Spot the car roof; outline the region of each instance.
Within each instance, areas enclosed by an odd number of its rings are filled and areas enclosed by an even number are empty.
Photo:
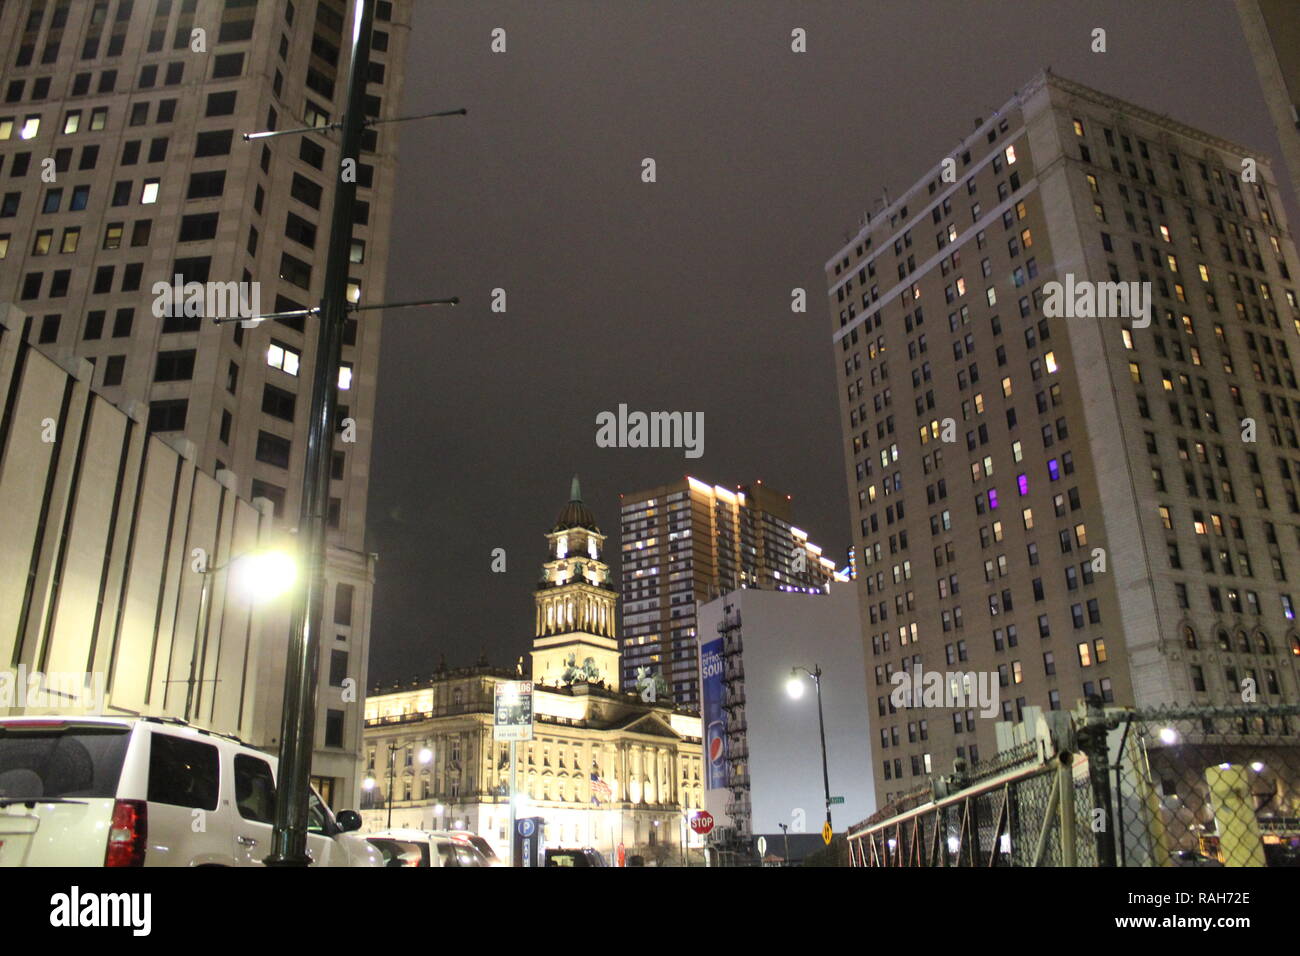
[[[399,840],[427,840],[432,837],[445,837],[445,835],[437,832],[411,828],[392,828],[376,832],[363,834],[366,838],[381,838]]]
[[[0,726],[15,724],[33,728],[42,724],[97,725],[127,729],[144,725],[160,727],[179,732],[184,735],[218,739],[258,753],[275,762],[274,755],[265,754],[233,735],[193,725],[179,718],[167,717],[126,715],[43,714],[39,715],[17,715],[0,717]]]

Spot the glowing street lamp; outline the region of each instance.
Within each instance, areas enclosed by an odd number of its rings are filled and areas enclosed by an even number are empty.
[[[213,577],[220,571],[229,570],[231,587],[251,603],[260,603],[273,600],[288,591],[297,579],[297,561],[291,553],[276,549],[258,549],[230,558],[224,565],[202,568],[199,572],[202,577],[197,622],[198,632],[192,650],[184,716],[188,722],[193,709],[198,663],[201,656],[206,659],[210,617],[211,590]]]
[[[821,684],[822,672],[819,665],[815,664],[813,670],[798,666],[792,667],[791,675],[786,684],[787,693],[794,699],[800,699],[804,691],[804,681],[800,675],[800,671],[813,679],[817,692],[818,716],[823,772],[826,818],[826,823],[833,829],[825,736],[822,701]]]

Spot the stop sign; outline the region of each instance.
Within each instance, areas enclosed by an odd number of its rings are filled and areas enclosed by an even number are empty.
[[[691,819],[690,824],[692,830],[698,834],[705,835],[713,829],[715,822],[712,814],[707,811],[700,811]]]

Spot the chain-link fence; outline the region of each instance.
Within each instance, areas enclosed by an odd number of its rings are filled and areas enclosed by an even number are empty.
[[[1032,711],[1018,731],[1027,739],[988,762],[932,780],[930,788],[909,794],[849,831],[850,863],[855,866],[1295,866],[1300,854],[1300,706],[1146,710],[1105,709],[1095,698],[1075,713]]]
[[[1137,711],[1121,717],[1108,731],[1115,863],[1124,866],[1281,866],[1300,863],[1300,709],[1294,706]]]

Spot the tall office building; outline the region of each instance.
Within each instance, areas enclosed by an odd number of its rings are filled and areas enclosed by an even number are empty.
[[[1049,73],[1035,78],[890,205],[871,217],[826,266],[858,566],[879,803],[950,770],[954,759],[993,756],[995,720],[1017,720],[1025,704],[1067,709],[1091,694],[1119,704],[1241,704],[1247,677],[1263,702],[1296,701],[1300,644],[1293,607],[1300,567],[1300,396],[1291,351],[1300,349],[1295,253],[1269,163],[1243,147]],[[904,707],[891,700],[895,673],[952,672],[998,674],[994,719],[982,719],[979,706]],[[1245,157],[1257,160],[1257,181],[1242,181]]]
[[[639,670],[662,675],[678,705],[699,708],[696,604],[740,588],[822,591],[836,576],[835,566],[800,528],[793,526],[790,497],[773,491],[759,482],[731,491],[687,476],[674,483],[621,496],[621,592],[623,604],[623,689],[635,689]]]
[[[1235,0],[1246,41],[1254,60],[1264,98],[1276,128],[1283,157],[1289,171],[1296,200],[1300,202],[1300,10],[1292,0]]]
[[[317,305],[321,296],[334,185],[341,166],[337,131],[245,141],[242,133],[325,125],[342,117],[345,93],[349,0],[30,0],[0,4],[0,55],[4,76],[0,123],[0,301],[12,301],[29,314],[45,350],[94,362],[94,387],[115,403],[147,402],[149,430],[193,443],[198,468],[232,474],[237,494],[268,499],[287,528],[297,524],[315,343],[315,319],[213,324],[211,307],[166,314],[154,283],[243,283],[243,303],[269,313]],[[356,427],[336,440],[329,516],[330,548],[315,769],[325,789],[355,787],[353,759],[361,740],[362,713],[344,699],[339,680],[366,686],[372,565],[363,540],[379,341],[379,313],[348,320],[338,384],[340,415]],[[350,298],[367,302],[383,295],[394,190],[396,134],[392,126],[368,129],[355,169],[359,197],[351,247]],[[399,104],[411,4],[377,1],[366,101],[370,115],[391,119]]]

